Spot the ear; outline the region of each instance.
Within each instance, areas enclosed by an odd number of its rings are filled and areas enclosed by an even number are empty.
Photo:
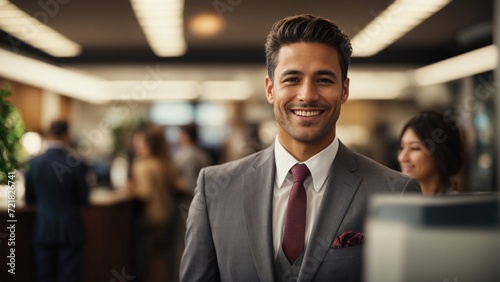
[[[268,75],[267,77],[266,75],[265,80],[266,96],[269,103],[272,104],[274,103],[273,86],[273,82]]]
[[[347,100],[349,96],[349,85],[350,81],[349,77],[347,77],[344,82],[342,87],[342,91],[341,102],[343,105]]]

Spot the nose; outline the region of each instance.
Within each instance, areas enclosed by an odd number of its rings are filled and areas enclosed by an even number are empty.
[[[405,147],[401,148],[398,154],[397,158],[399,163],[402,163],[407,161],[408,159],[408,151]]]
[[[306,79],[301,85],[299,91],[298,89],[298,93],[297,97],[299,101],[302,101],[307,103],[313,101],[317,101],[319,98],[318,90],[317,90],[316,86],[312,80],[308,79]]]

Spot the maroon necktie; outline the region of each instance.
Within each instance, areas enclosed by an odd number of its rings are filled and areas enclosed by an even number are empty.
[[[287,209],[284,231],[282,248],[287,258],[292,265],[304,250],[306,217],[307,197],[303,183],[306,178],[311,173],[305,164],[296,164],[291,170],[294,182],[290,192]]]

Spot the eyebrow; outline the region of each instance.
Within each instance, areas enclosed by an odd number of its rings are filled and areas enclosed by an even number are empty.
[[[290,69],[291,70],[286,70],[279,76],[282,77],[289,75],[301,75],[304,73],[298,70]]]
[[[315,75],[326,75],[331,76],[336,79],[337,79],[337,75],[332,71],[328,70],[319,70],[315,72]]]
[[[333,77],[334,79],[338,79],[337,75],[332,71],[328,70],[317,70],[319,71],[315,71],[314,74],[316,76],[325,75]],[[283,73],[279,76],[282,77],[289,75],[303,75],[303,72],[298,70],[291,69],[283,72]]]

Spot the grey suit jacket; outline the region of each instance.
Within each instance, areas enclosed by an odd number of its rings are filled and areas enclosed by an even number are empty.
[[[269,148],[237,161],[205,168],[200,172],[194,198],[191,205],[187,222],[186,245],[181,264],[181,281],[276,281],[274,270],[275,259],[272,240],[272,203],[275,172],[274,145]],[[312,281],[361,281],[362,245],[341,249],[331,249],[332,242],[342,233],[348,231],[363,231],[369,197],[376,193],[398,192],[420,192],[418,182],[350,150],[340,142],[339,150],[333,164],[324,164],[331,166],[329,181],[320,209],[318,220],[314,227],[304,254],[304,259],[299,273],[287,273],[283,280]]]

